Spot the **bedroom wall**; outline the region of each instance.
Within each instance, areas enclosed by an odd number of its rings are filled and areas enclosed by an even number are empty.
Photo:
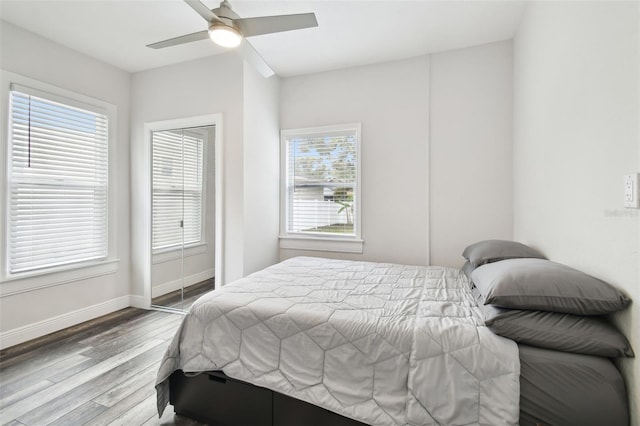
[[[312,255],[378,261],[455,266],[462,266],[461,253],[465,246],[482,238],[512,238],[512,115],[512,46],[510,40],[405,60],[282,79],[280,110],[282,129],[352,122],[362,122],[362,217],[364,248],[363,255],[280,249],[281,259],[301,255]]]
[[[2,69],[71,91],[110,103],[117,107],[117,133],[114,145],[110,146],[115,162],[115,172],[109,184],[114,191],[115,223],[110,224],[116,239],[115,255],[118,259],[116,270],[105,274],[90,272],[91,278],[67,281],[67,274],[53,274],[49,276],[0,284],[0,329],[3,347],[23,341],[125,307],[129,305],[129,143],[129,101],[130,75],[124,71],[62,46],[3,21],[0,30],[0,62]],[[43,288],[10,294],[6,289],[19,287],[38,281]],[[3,186],[5,177],[4,173],[0,173]]]
[[[144,123],[157,121],[219,113],[223,113],[223,180],[224,216],[223,221],[224,277],[216,277],[216,284],[225,284],[277,261],[278,183],[277,165],[278,161],[278,77],[264,79],[233,53],[229,53],[132,74],[131,88],[131,143],[132,161],[135,165],[143,156]],[[139,187],[140,178],[134,169],[132,179],[132,221],[134,229],[143,225],[136,193],[145,189]],[[141,262],[136,260],[132,269],[132,294],[143,295],[142,271],[134,267]],[[142,253],[144,241],[134,238],[132,254]],[[212,211],[215,203],[207,201],[207,207]],[[209,245],[213,251],[213,241]]]
[[[362,124],[361,166],[362,192],[362,236],[364,243],[363,254],[353,254],[280,249],[280,257],[284,259],[299,255],[312,255],[361,260],[398,262],[424,265],[428,262],[428,58],[423,56],[413,59],[281,79],[280,97],[280,128],[286,129],[358,122]]]
[[[243,102],[244,168],[245,172],[244,187],[244,255],[243,274],[244,276],[278,262],[279,198],[279,77],[275,76],[265,79],[250,66],[245,66],[243,72]]]
[[[242,84],[243,62],[234,54],[224,54],[136,73],[132,75],[131,90],[131,151],[132,165],[143,161],[144,123],[222,113],[223,117],[223,142],[225,163],[223,188],[225,196],[224,219],[224,235],[243,235],[243,171],[242,167],[243,157],[242,141],[243,135]],[[242,262],[243,256],[242,238],[225,238],[224,243],[225,258],[224,277],[216,277],[219,283],[241,277],[243,272]],[[141,213],[140,198],[135,195],[149,189],[140,186],[142,171],[134,168],[132,172],[132,228],[145,227],[145,218]],[[144,292],[142,285],[142,271],[134,266],[142,264],[140,260],[134,260],[132,271],[132,294],[141,296]],[[134,236],[132,240],[132,255],[137,256],[148,248],[147,243]],[[214,242],[208,240],[208,248],[214,249]],[[208,208],[213,211],[214,203],[208,203]],[[215,265],[211,264],[206,267],[210,269]],[[190,271],[193,275],[199,271]]]
[[[640,210],[623,209],[622,175],[640,171],[640,66],[640,5],[636,2],[531,2],[528,7],[514,41],[514,226],[515,238],[542,250],[550,259],[572,266],[609,282],[625,291],[634,301],[630,308],[613,318],[631,342],[637,354],[640,350]],[[621,368],[626,378],[631,403],[632,425],[640,425],[640,362],[636,359],[622,359]]]
[[[110,224],[116,235],[116,272],[100,270],[85,279],[69,280],[63,276],[49,275],[36,278],[39,288],[29,291],[7,291],[21,283],[0,284],[0,346],[7,347],[128,306],[142,304],[142,272],[138,266],[143,243],[135,237],[135,230],[145,226],[138,215],[140,198],[135,195],[146,189],[139,186],[141,144],[145,122],[220,113],[224,115],[224,147],[225,169],[223,189],[225,194],[225,276],[217,282],[230,281],[277,261],[278,185],[277,161],[279,148],[278,131],[278,78],[266,80],[256,74],[245,73],[245,63],[235,55],[227,54],[134,74],[130,74],[7,23],[1,25],[0,58],[2,69],[114,104],[117,108],[118,133],[113,151],[116,167],[111,185],[115,193],[115,222]],[[248,135],[244,137],[245,113],[247,122],[257,123],[254,129],[247,123]],[[242,236],[257,229],[255,238]],[[255,108],[244,109],[245,102],[255,104]],[[213,209],[215,203],[211,199],[207,206]]]
[[[430,210],[431,264],[459,267],[463,264],[462,252],[468,244],[485,239],[511,239],[513,234],[512,157],[512,69],[513,65],[512,44],[509,40],[475,47],[439,53],[431,55],[430,90]]]

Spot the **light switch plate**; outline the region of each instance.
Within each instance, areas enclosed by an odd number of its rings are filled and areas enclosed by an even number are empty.
[[[640,208],[639,190],[640,180],[640,174],[636,173],[634,174],[630,174],[624,175],[624,207],[629,208]]]

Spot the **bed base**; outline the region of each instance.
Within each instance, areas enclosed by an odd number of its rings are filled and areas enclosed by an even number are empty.
[[[229,377],[220,371],[205,372],[195,376],[185,376],[181,370],[177,370],[170,377],[170,401],[176,413],[213,426],[327,426],[364,426],[365,424],[342,416],[314,405],[293,398],[268,389],[249,384]]]

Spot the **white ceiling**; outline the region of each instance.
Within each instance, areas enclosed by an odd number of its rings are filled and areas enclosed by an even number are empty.
[[[433,52],[448,50],[513,38],[526,4],[519,1],[368,1],[352,0],[332,1],[326,0],[304,1],[259,1],[231,0],[232,8],[242,17],[314,12],[320,26],[315,28],[254,37],[248,39],[278,75],[289,76],[406,58]],[[206,21],[180,0],[112,0],[108,1],[86,0],[81,1],[59,0],[0,0],[0,18],[59,43],[130,72],[135,72],[221,53],[225,50],[206,40],[159,50],[147,49],[146,44],[206,29]],[[216,0],[203,0],[210,9],[218,7]]]

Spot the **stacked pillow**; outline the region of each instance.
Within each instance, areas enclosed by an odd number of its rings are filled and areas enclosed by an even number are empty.
[[[487,240],[468,246],[462,254],[468,260],[462,268],[472,284],[472,291],[485,315],[485,324],[496,333],[522,343],[555,350],[608,357],[634,356],[628,341],[618,330],[601,316],[624,309],[631,302],[626,296],[614,287],[601,280],[566,266],[547,260],[538,251],[523,244],[511,241]]]

